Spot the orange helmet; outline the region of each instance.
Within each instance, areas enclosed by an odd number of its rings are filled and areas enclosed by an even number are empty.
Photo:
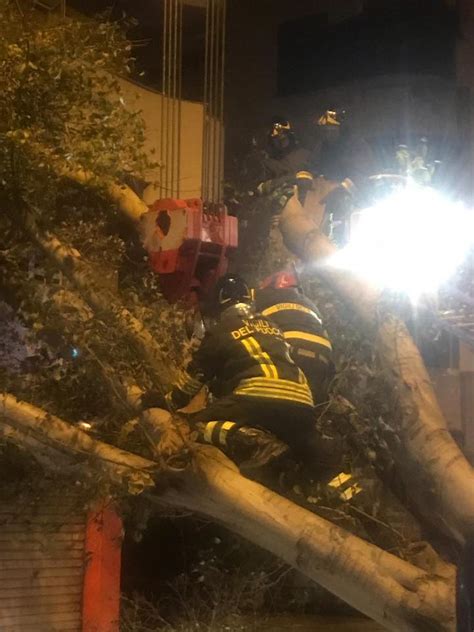
[[[299,288],[299,281],[295,270],[291,271],[283,270],[271,275],[263,280],[260,285],[260,289],[269,288],[279,289],[292,288]]]

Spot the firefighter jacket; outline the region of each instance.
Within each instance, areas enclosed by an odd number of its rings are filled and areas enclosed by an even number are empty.
[[[307,407],[313,407],[312,395],[303,372],[298,368],[289,355],[290,349],[281,332],[275,324],[261,315],[243,316],[236,313],[213,327],[204,337],[199,347],[194,353],[189,363],[181,373],[177,382],[166,396],[166,402],[169,409],[174,410],[184,407],[203,386],[215,380],[221,396],[232,395],[248,398],[257,398],[274,402],[285,402]]]
[[[284,288],[278,289],[270,288],[259,289],[254,291],[254,297],[257,311],[267,318],[271,319],[281,330],[286,341],[293,347],[302,347],[310,352],[314,352],[315,357],[322,357],[329,363],[331,362],[332,346],[322,322],[320,315],[315,305],[295,288]]]

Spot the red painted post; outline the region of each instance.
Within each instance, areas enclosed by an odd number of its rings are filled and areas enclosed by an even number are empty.
[[[123,535],[123,529],[121,519],[112,505],[103,502],[93,511],[89,513],[86,526],[84,583],[83,588],[83,605],[82,632],[119,632],[120,587],[121,550]]]

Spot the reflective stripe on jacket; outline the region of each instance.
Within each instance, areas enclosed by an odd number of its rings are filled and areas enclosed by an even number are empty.
[[[203,385],[215,381],[219,395],[235,394],[239,396],[290,402],[298,405],[313,406],[313,401],[310,389],[303,373],[290,357],[290,348],[276,324],[259,313],[249,318],[235,315],[219,323],[206,334],[201,344],[186,367],[181,373],[178,380],[166,397],[169,408],[174,409],[184,407]]]

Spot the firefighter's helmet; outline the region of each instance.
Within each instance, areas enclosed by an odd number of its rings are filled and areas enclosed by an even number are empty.
[[[346,114],[345,110],[326,110],[317,120],[317,125],[323,127],[339,127],[344,120]]]
[[[296,144],[296,138],[290,123],[287,119],[280,117],[275,117],[272,121],[270,129],[268,133],[268,149],[272,158],[278,159],[282,158],[291,151],[293,150]]]
[[[236,306],[240,306],[250,313],[253,303],[251,290],[243,278],[238,275],[232,274],[226,274],[217,281],[215,289],[215,311],[221,315],[230,308]]]
[[[277,137],[288,135],[293,133],[290,122],[288,120],[278,117],[277,117],[272,120],[272,127],[270,133],[270,137],[274,138]]]

